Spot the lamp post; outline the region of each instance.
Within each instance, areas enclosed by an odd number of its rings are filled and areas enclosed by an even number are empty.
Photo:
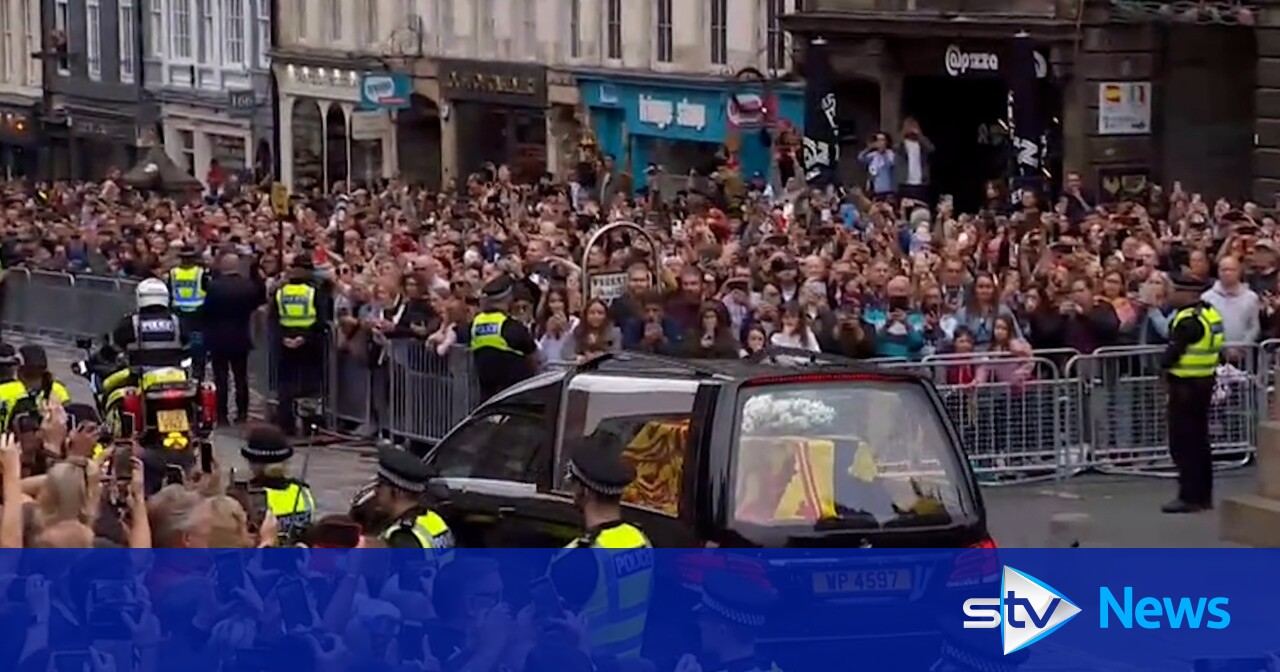
[[[42,96],[38,127],[41,133],[47,136],[53,123],[53,96],[52,81],[57,72],[57,62],[69,58],[66,33],[60,30],[42,32],[40,51],[32,52],[30,57],[41,62]],[[40,158],[41,168],[38,172],[47,181],[52,181],[52,149],[47,137],[40,144]],[[48,10],[42,9],[42,14]]]

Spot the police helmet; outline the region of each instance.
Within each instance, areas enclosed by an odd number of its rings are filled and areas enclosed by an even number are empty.
[[[140,282],[136,289],[136,303],[139,310],[151,307],[165,307],[169,305],[170,299],[168,288],[163,281],[155,278],[150,278]]]

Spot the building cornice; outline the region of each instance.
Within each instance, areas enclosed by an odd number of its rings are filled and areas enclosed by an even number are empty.
[[[363,70],[385,68],[383,57],[370,53],[321,49],[294,45],[271,50],[268,54],[272,64],[278,64]]]

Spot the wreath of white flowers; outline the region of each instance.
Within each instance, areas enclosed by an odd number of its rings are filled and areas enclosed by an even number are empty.
[[[783,433],[800,433],[809,432],[828,427],[834,422],[836,415],[835,409],[824,403],[810,399],[798,398],[777,399],[772,395],[767,394],[751,397],[744,406],[742,425],[742,432],[749,434],[766,432]]]

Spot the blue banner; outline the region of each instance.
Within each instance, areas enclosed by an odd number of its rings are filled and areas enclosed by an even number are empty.
[[[385,72],[363,73],[360,80],[360,94],[359,109],[367,111],[410,109],[413,84],[411,76],[401,73]]]
[[[1158,550],[890,550],[886,549],[758,551],[633,549],[623,551],[459,550],[444,558],[411,551],[136,551],[105,550],[0,551],[0,669],[66,672],[145,670],[455,670],[467,669],[546,670],[771,670],[929,670],[942,661],[942,669],[1235,670],[1259,672],[1280,644],[1280,588],[1273,579],[1280,551]]]

